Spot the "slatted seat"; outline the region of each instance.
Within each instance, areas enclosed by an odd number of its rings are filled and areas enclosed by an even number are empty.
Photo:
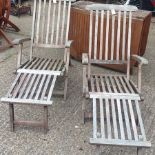
[[[20,69],[29,70],[30,73],[30,70],[43,71],[51,71],[51,74],[56,75],[63,75],[65,70],[65,64],[63,60],[61,59],[47,59],[34,57],[30,62],[30,60],[23,64],[20,68]]]
[[[16,78],[13,84],[6,97],[2,98],[1,101],[5,103],[5,102],[10,103],[10,102],[13,103],[32,104],[41,105],[52,105],[52,95],[53,91],[57,76],[55,75],[42,74],[38,74],[18,73]]]
[[[137,89],[132,81],[127,79],[127,77],[122,75],[123,76],[117,75],[100,75],[96,74],[98,75],[92,75],[90,76],[90,80],[87,80],[88,84],[85,86],[88,86],[87,90],[88,88],[89,95],[96,94],[105,94],[118,95],[135,96],[139,97],[139,93],[138,89]]]
[[[131,36],[132,28],[132,12],[138,9],[134,6],[122,5],[98,4],[93,4],[86,7],[90,12],[89,40],[89,49],[88,53],[83,53],[82,57],[83,69],[83,94],[86,98],[90,98],[93,102],[93,115],[87,113],[85,102],[83,102],[82,106],[83,114],[82,112],[83,120],[84,124],[87,118],[93,116],[93,138],[90,139],[90,143],[93,144],[99,145],[103,144],[124,146],[133,146],[137,147],[137,155],[140,147],[149,147],[152,145],[146,139],[146,137],[142,120],[142,117],[140,113],[139,102],[142,102],[141,93],[141,84],[142,64],[148,64],[147,60],[139,56],[135,55],[131,55],[131,40],[133,36]],[[126,75],[120,74],[109,75],[104,73],[93,73],[91,66],[94,64],[118,65],[122,64],[126,65]],[[136,84],[131,80],[130,75],[130,66],[131,60],[138,61],[138,79]],[[101,121],[97,122],[98,117]],[[138,122],[139,126],[137,126],[136,121]]]
[[[123,99],[115,97],[111,98],[96,98],[92,97],[93,105],[93,136],[94,137],[90,138],[90,143],[93,144],[102,144],[113,145],[143,147],[150,147],[151,143],[150,142],[146,140],[146,137],[143,123],[140,109],[139,104],[140,104],[138,100],[134,99]],[[98,116],[101,119],[97,120]]]

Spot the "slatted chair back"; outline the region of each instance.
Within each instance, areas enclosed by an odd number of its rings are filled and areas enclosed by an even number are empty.
[[[127,76],[129,79],[130,63],[130,52],[131,41],[132,11],[138,10],[137,9],[137,8],[133,6],[110,5],[106,4],[103,5],[99,4],[95,4],[87,6],[87,9],[90,10],[90,18],[89,39],[89,54],[90,64],[96,63],[107,64],[122,64],[126,63],[127,65]]]
[[[32,37],[31,35],[32,42],[32,46],[31,51],[30,58],[32,57],[32,53],[33,47],[37,47],[54,48],[64,48],[65,46],[65,44],[68,39],[68,35],[70,18],[70,14],[71,2],[75,0],[34,0],[33,20],[32,27]]]

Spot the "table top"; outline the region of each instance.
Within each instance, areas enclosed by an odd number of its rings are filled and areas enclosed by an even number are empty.
[[[75,2],[72,6],[73,8],[82,9],[80,10],[85,10],[86,5],[96,4],[95,3],[97,2],[85,1],[77,1],[79,2]],[[139,10],[135,12],[133,12],[133,17],[137,18],[142,19],[149,15],[150,14],[152,13],[149,11],[143,10]],[[99,4],[104,4],[102,3],[96,3]]]

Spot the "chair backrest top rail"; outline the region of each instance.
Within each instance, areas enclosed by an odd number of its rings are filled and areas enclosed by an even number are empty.
[[[120,5],[106,4],[94,4],[90,5],[87,5],[86,8],[88,10],[108,10],[123,11],[136,11],[139,9],[135,6],[129,5]]]

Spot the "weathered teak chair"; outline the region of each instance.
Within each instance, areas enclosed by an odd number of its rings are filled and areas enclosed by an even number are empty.
[[[89,41],[89,53],[83,53],[82,63],[83,61],[83,92],[84,96],[91,99],[93,106],[93,137],[89,139],[91,144],[106,144],[111,145],[130,146],[134,146],[138,148],[145,147],[150,147],[151,143],[145,139],[146,137],[142,119],[139,104],[142,100],[141,99],[141,68],[143,64],[147,64],[149,62],[147,60],[139,56],[135,55],[131,55],[130,49],[132,36],[131,37],[132,25],[132,11],[136,11],[138,9],[133,6],[107,5],[94,5],[96,4],[85,7],[90,11],[90,18]],[[126,64],[127,68],[127,74],[123,75],[115,74],[117,75],[94,74],[92,73],[91,66],[93,64]],[[138,82],[137,87],[130,79],[130,63],[131,59],[138,61]],[[86,116],[85,101],[83,104],[83,118],[85,122]]]
[[[17,76],[6,97],[5,97],[0,100],[4,103],[9,103],[10,111],[10,115],[11,129],[14,130],[14,125],[24,124],[44,127],[45,131],[47,131],[48,116],[47,111],[47,106],[52,104],[52,95],[56,80],[58,76],[64,76],[65,82],[64,91],[62,91],[62,95],[63,93],[66,100],[67,87],[68,79],[68,70],[70,58],[70,46],[72,41],[68,41],[68,35],[70,18],[70,14],[71,2],[74,0],[61,0],[53,1],[49,0],[48,2],[40,0],[34,0],[34,7],[32,27],[31,47],[30,54],[30,59],[25,63],[21,65],[22,53],[22,47],[24,42],[30,40],[30,38],[18,39],[14,40],[14,44],[19,45],[20,48],[18,54],[18,60],[17,65],[19,69],[17,69]],[[40,105],[44,106],[44,119],[43,123],[33,122],[20,121],[14,120],[14,112],[13,107],[15,103]],[[54,49],[64,49],[64,60],[51,58],[46,59],[44,58],[33,57],[33,50],[38,48],[42,48],[43,53],[45,48]]]

